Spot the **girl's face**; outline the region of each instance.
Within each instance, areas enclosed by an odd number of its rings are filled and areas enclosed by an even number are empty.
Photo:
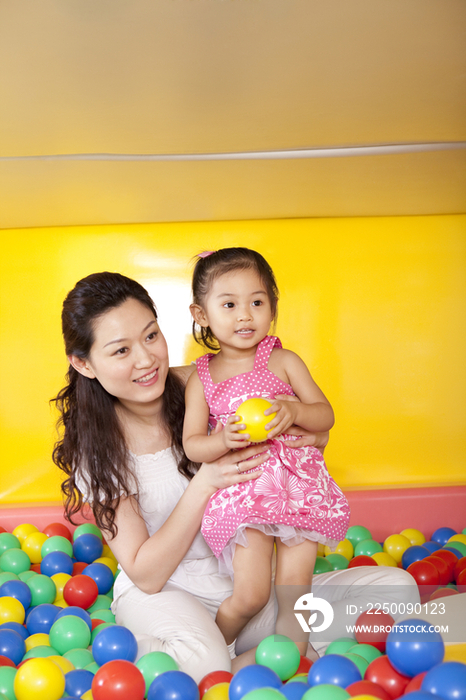
[[[195,321],[202,326],[209,326],[222,347],[228,346],[239,349],[248,349],[257,345],[267,334],[273,319],[272,309],[266,288],[257,272],[253,269],[244,269],[226,273],[215,279],[205,299],[202,307],[193,304],[192,310]]]
[[[122,404],[129,407],[140,404],[149,404],[158,400],[163,395],[169,364],[167,344],[150,309],[135,299],[129,299],[120,306],[110,310],[95,321],[94,328],[95,339],[88,359],[83,361],[75,357],[69,358],[74,367],[85,376],[97,379],[109,393],[119,399]]]

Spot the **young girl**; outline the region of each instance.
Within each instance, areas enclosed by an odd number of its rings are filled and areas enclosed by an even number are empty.
[[[220,490],[212,496],[205,511],[201,531],[210,547],[234,580],[233,594],[223,602],[218,611],[216,620],[233,654],[234,641],[243,627],[266,603],[270,595],[271,565],[274,541],[277,554],[275,585],[279,607],[276,631],[287,631],[294,603],[301,594],[310,590],[318,543],[334,547],[345,536],[349,519],[349,506],[341,490],[329,475],[322,454],[314,447],[295,448],[285,445],[291,438],[286,433],[292,424],[316,432],[330,430],[334,421],[333,410],[300,358],[291,351],[283,349],[279,339],[268,334],[271,324],[276,320],[278,292],[273,272],[261,254],[246,248],[229,248],[199,255],[193,275],[193,331],[195,339],[210,349],[220,351],[197,358],[197,371],[190,376],[186,391],[186,411],[182,444],[189,459],[198,462],[215,460],[229,450],[251,444],[236,410],[245,399],[263,396],[273,403],[264,415],[277,414],[267,423],[269,460],[263,464],[264,472],[257,480]],[[301,652],[305,653],[308,639],[295,637]],[[286,607],[286,592],[291,596]]]

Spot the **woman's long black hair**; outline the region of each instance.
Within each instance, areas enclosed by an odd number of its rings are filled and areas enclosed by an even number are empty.
[[[135,479],[132,469],[132,461],[116,411],[117,398],[108,393],[97,380],[85,377],[70,365],[65,386],[53,400],[61,414],[57,424],[62,430],[62,437],[56,442],[53,452],[53,462],[67,475],[61,486],[64,496],[66,517],[72,522],[72,518],[82,508],[85,496],[90,501],[97,526],[116,534],[115,516],[120,496],[133,494]],[[94,340],[94,325],[96,320],[110,310],[118,307],[129,299],[135,299],[145,306],[157,317],[155,306],[147,291],[138,282],[117,273],[103,272],[90,275],[78,282],[64,300],[62,314],[62,327],[66,354],[88,359]],[[182,448],[182,430],[185,407],[183,383],[173,371],[169,370],[163,395],[162,419],[176,456],[179,472],[190,480],[198,467],[187,459]],[[83,481],[87,486],[87,493],[81,493]]]

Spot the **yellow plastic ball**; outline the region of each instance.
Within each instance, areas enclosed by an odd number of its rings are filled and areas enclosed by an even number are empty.
[[[104,544],[103,547],[102,553],[101,557],[107,557],[114,560],[114,561],[118,563],[116,558],[108,544]]]
[[[412,546],[422,546],[426,542],[426,538],[422,532],[416,529],[412,528],[408,528],[403,530],[400,534],[408,538]]]
[[[339,542],[334,552],[342,555],[350,561],[353,557],[354,553],[354,549],[352,544],[349,540],[345,538],[345,539]],[[324,546],[324,552],[325,556],[332,553],[332,551],[329,546]]]
[[[16,622],[22,625],[25,619],[25,610],[21,602],[15,598],[8,596],[0,597],[0,624],[11,622]]]
[[[90,689],[84,693],[81,697],[81,700],[93,700],[93,697],[92,690]]]
[[[325,547],[323,544],[319,543],[318,542],[317,552],[317,556],[324,556],[325,551]]]
[[[236,415],[240,416],[240,422],[246,424],[246,429],[238,431],[239,434],[248,433],[252,442],[264,442],[267,438],[267,432],[264,427],[273,419],[276,414],[264,415],[264,411],[268,409],[272,404],[267,399],[259,398],[251,398],[243,402],[236,411]]]
[[[458,533],[460,534],[456,534],[449,538],[448,543],[454,542],[456,541],[462,543],[466,545],[466,534]]]
[[[48,658],[43,658],[39,657],[30,659],[19,668],[14,679],[14,692],[17,700],[59,700],[63,695],[65,688],[65,677],[63,672],[56,663]]]
[[[23,541],[21,545],[21,549],[28,555],[30,560],[32,564],[39,564],[42,560],[41,549],[43,544],[48,538],[46,534],[39,532],[33,532]]]
[[[377,696],[365,694],[363,694],[359,695],[353,696],[351,700],[378,700]]]
[[[20,542],[22,544],[27,537],[34,532],[38,532],[39,531],[37,527],[28,523],[24,523],[19,525],[13,530],[12,534],[16,536]]]
[[[456,661],[466,665],[466,643],[458,643],[456,644],[445,644],[445,653],[444,657],[443,662],[452,661]]]
[[[115,560],[108,557],[101,557],[97,559],[92,563],[100,563],[104,564],[111,569],[111,570],[114,576],[116,572],[118,567],[118,566],[117,562]]]
[[[225,682],[221,682],[211,687],[207,690],[203,696],[203,700],[228,700],[229,696],[229,683]]]
[[[397,563],[393,557],[389,553],[385,552],[377,552],[370,556],[376,561],[378,565],[382,566],[386,566],[397,567]]]
[[[69,604],[62,598],[56,598],[53,603],[56,606],[61,608],[65,608],[69,607]]]
[[[50,646],[49,635],[45,633],[36,633],[26,638],[25,642],[26,652],[33,648],[37,646]]]
[[[71,575],[61,572],[56,574],[55,574],[50,577],[55,584],[56,588],[56,600],[59,600],[63,598],[63,589],[68,580],[72,578]]]
[[[388,537],[384,540],[383,548],[384,552],[388,553],[395,561],[397,563],[401,562],[402,556],[405,551],[411,546],[411,542],[408,538],[401,534],[393,534]]]
[[[54,655],[47,657],[47,658],[57,664],[58,666],[63,672],[65,674],[75,669],[75,667],[70,660],[62,656],[57,655]]]

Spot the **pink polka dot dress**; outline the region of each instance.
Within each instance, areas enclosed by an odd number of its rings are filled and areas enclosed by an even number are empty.
[[[286,434],[267,441],[271,456],[265,464],[263,474],[257,479],[217,491],[211,498],[204,513],[201,532],[219,561],[222,571],[232,574],[232,561],[236,544],[247,545],[246,527],[253,527],[279,539],[291,546],[309,539],[334,548],[345,536],[349,521],[349,506],[344,494],[329,474],[321,453],[314,447],[291,448],[284,445],[284,439],[295,439]],[[280,394],[294,395],[292,388],[268,369],[268,361],[274,347],[282,348],[278,337],[268,336],[258,345],[253,370],[216,384],[211,379],[209,364],[214,354],[210,353],[198,358],[196,365],[210,411],[210,426],[214,427],[219,420],[224,424],[244,400],[255,397],[271,399]]]

